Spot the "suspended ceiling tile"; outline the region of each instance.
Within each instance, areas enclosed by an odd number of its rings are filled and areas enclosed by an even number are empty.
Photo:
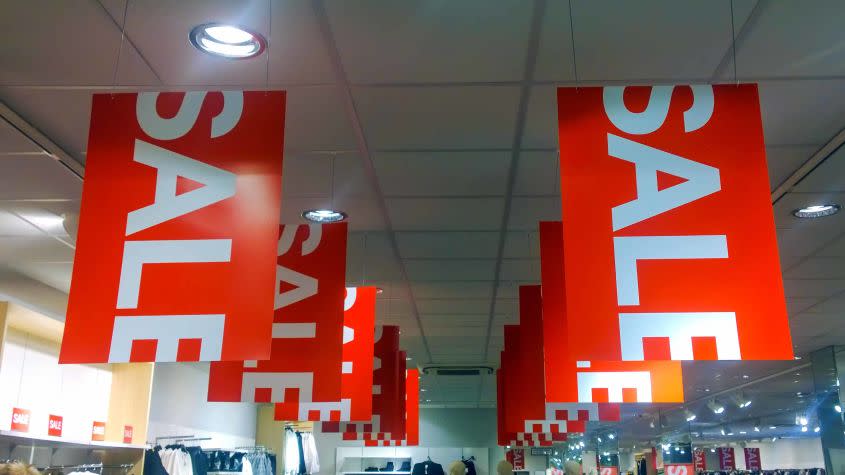
[[[784,282],[785,293],[788,298],[813,297],[818,298],[827,298],[841,292],[845,291],[845,279],[840,280],[830,279],[785,279]],[[845,257],[844,255],[837,257]]]
[[[0,73],[0,83],[7,85],[91,85],[110,86],[114,84],[114,74],[120,48],[120,62],[118,84],[157,84],[155,77],[134,49],[125,41],[121,49],[121,34],[120,29],[98,2],[55,2],[47,0],[34,0],[22,2],[5,2],[0,11],[0,28],[4,33],[4,40],[0,46],[0,62],[4,65]],[[62,109],[54,105],[50,110],[54,112]]]
[[[539,233],[539,221],[561,221],[561,201],[559,197],[538,198],[520,197],[514,197],[512,201],[511,210],[508,225],[508,230],[517,230],[535,233]]]
[[[555,150],[559,148],[557,124],[558,120],[556,90],[554,86],[532,86],[530,93],[526,111],[525,128],[522,139],[522,148],[537,148]]]
[[[42,234],[38,236],[0,236],[0,263],[57,262],[69,262],[73,260],[74,250],[65,244],[51,237]]]
[[[0,236],[14,237],[27,236],[41,236],[44,234],[33,225],[25,221],[11,212],[0,210]],[[0,204],[0,208],[5,208],[4,204]]]
[[[422,282],[412,281],[411,283],[415,298],[419,299],[434,298],[454,299],[457,298],[488,299],[492,297],[493,281],[460,282]]]
[[[410,280],[415,281],[486,280],[492,279],[495,260],[467,260],[405,260],[405,265]]]
[[[4,180],[4,185],[0,189],[0,200],[73,199],[77,200],[81,198],[82,180],[70,172],[66,167],[55,160],[45,155],[31,156],[11,155],[13,156],[0,156],[0,176],[7,177],[14,177],[14,180]]]
[[[435,326],[424,324],[425,333],[427,337],[454,337],[458,336],[467,337],[476,337],[480,334],[483,335],[486,330],[486,326],[482,325],[468,326],[460,325]],[[476,351],[480,351],[477,348]]]
[[[84,152],[86,151],[90,118],[92,91],[84,90],[54,90],[7,88],[0,87],[0,99],[15,112],[47,136],[62,149],[80,162],[84,162]]]
[[[0,120],[0,154],[37,154],[44,153],[42,149],[28,138],[4,120]]]
[[[475,327],[482,326],[486,327],[489,318],[487,312],[489,309],[489,300],[486,308],[477,310],[484,312],[479,314],[441,313],[429,314],[421,311],[420,318],[425,325],[440,327],[447,327],[451,325],[456,326],[473,326]]]
[[[572,17],[578,74],[582,80],[708,79],[713,73],[732,43],[731,11],[729,3],[704,0],[681,2],[669,0],[650,0],[635,2],[572,2]],[[748,10],[738,1],[735,10],[736,24],[741,25]]]
[[[521,151],[513,194],[522,196],[537,195],[560,195],[558,154],[554,151]]]
[[[506,236],[503,258],[526,258],[539,256],[539,227],[537,231],[528,230],[524,231],[507,231]]]
[[[845,17],[845,4],[837,0],[823,0],[811,2],[760,2],[760,18],[738,47],[737,56],[737,68],[740,76],[762,77],[785,76],[840,76],[845,74],[845,48],[841,47],[842,32],[839,24],[829,19]],[[803,35],[799,32],[813,32]]]
[[[69,293],[72,269],[72,262],[18,262],[10,265],[10,267],[23,274],[66,293]]]
[[[514,134],[515,116],[519,93],[519,87],[506,86],[444,87],[358,87],[353,89],[356,106],[371,148],[378,150],[393,149],[450,149],[511,148]]]
[[[806,311],[817,304],[823,300],[821,298],[811,297],[802,297],[798,298],[788,298],[786,302],[787,310],[789,315],[795,315],[802,312]]]
[[[780,185],[805,162],[817,151],[819,147],[814,145],[807,146],[803,145],[770,145],[766,147],[766,155],[771,188],[773,190]]]
[[[539,259],[504,259],[502,262],[500,281],[510,282],[515,281],[534,281],[539,285],[540,277],[540,263]]]
[[[452,198],[391,198],[386,200],[394,230],[399,231],[417,231],[436,230],[440,231],[489,230],[498,230],[501,226],[503,199],[495,198],[466,199]]]
[[[845,175],[845,147],[840,147],[794,187],[792,191],[810,193],[845,193],[845,183],[843,183]],[[845,203],[838,203],[844,206]]]
[[[285,148],[294,151],[326,150],[330,151],[345,150],[355,150],[357,146],[352,126],[349,120],[340,90],[333,86],[323,86],[321,87],[293,87],[288,89],[285,119]]]
[[[450,315],[454,316],[461,315],[482,315],[489,312],[491,299],[472,299],[468,298],[456,299],[421,299],[417,298],[417,308],[421,314],[432,315]],[[460,318],[456,318],[456,323],[460,323]]]
[[[841,295],[838,295],[821,302],[805,310],[806,313],[813,313],[832,314],[843,315],[845,312],[845,296]]]
[[[831,257],[810,257],[784,272],[784,277],[788,279],[845,279],[845,258]]]
[[[505,0],[494,2],[482,0],[407,2],[349,1],[333,0],[326,4],[336,43],[351,82],[413,82],[514,81],[521,79],[532,9],[531,3],[518,0]]]
[[[417,258],[496,258],[498,249],[499,233],[495,232],[398,232],[396,236],[401,256],[406,259]]]
[[[509,151],[499,152],[433,152],[395,153],[384,152],[376,153],[374,159],[377,174],[381,184],[383,193],[387,196],[432,196],[505,195],[507,175],[511,155]]]
[[[539,47],[537,55],[537,62],[534,73],[534,79],[542,81],[570,81],[575,79],[572,51],[571,33],[569,17],[568,2],[546,2],[546,8],[542,23]]]
[[[760,102],[763,120],[765,140],[767,144],[790,144],[819,145],[825,143],[842,129],[842,118],[845,114],[845,97],[840,92],[845,89],[845,80],[841,79],[825,80],[783,81],[764,81],[759,84]]]

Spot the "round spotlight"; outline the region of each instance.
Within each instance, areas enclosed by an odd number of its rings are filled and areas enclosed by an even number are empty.
[[[707,406],[715,414],[721,414],[725,411],[725,407],[721,404],[717,403],[715,399],[711,399],[713,400],[708,401]]]
[[[801,427],[801,432],[806,432],[808,431],[808,427],[805,425]]]
[[[376,294],[383,294],[384,290],[384,289],[380,287],[376,287]]]
[[[838,404],[834,406],[834,410],[838,413],[842,413],[842,407]]]
[[[813,205],[793,211],[793,215],[799,218],[817,218],[829,216],[837,213],[841,209],[840,205],[834,204],[824,204],[822,205]]]
[[[266,40],[260,35],[242,27],[217,23],[207,23],[195,27],[190,33],[190,41],[199,50],[214,56],[230,59],[242,59],[254,57],[262,53],[266,47]]]
[[[302,217],[309,221],[317,223],[332,223],[344,221],[348,217],[345,212],[327,209],[315,209],[313,210],[307,210],[302,213]]]
[[[685,419],[687,422],[691,422],[695,420],[697,416],[696,415],[696,414],[689,410],[685,410]]]
[[[814,428],[814,433],[818,433],[820,432],[820,428],[821,427],[817,426],[815,427]]]

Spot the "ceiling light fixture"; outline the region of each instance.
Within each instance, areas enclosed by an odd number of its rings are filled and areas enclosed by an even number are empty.
[[[696,414],[689,410],[685,410],[684,412],[685,414],[685,418],[687,422],[690,422],[696,419]]]
[[[313,209],[311,210],[307,210],[302,213],[303,218],[309,221],[317,223],[332,223],[344,221],[348,216],[347,214],[341,211],[326,209]]]
[[[384,290],[384,289],[380,287],[376,287],[376,294],[383,294]]]
[[[778,440],[778,437],[774,436],[776,437],[772,437],[771,440],[771,442],[774,442]]]
[[[819,433],[820,431],[820,427],[818,426],[817,425],[814,429],[814,433]]]
[[[261,35],[238,26],[229,25],[218,23],[209,23],[197,26],[189,33],[190,41],[197,49],[211,55],[228,59],[242,59],[254,57],[262,53],[266,47],[266,41]]]
[[[842,413],[842,407],[838,404],[834,406],[834,410],[838,413]]]
[[[808,427],[805,425],[801,427],[801,432],[803,433],[808,431]]]
[[[722,405],[717,403],[715,399],[711,399],[707,404],[707,407],[711,409],[712,410],[714,414],[722,414],[726,408]]]
[[[759,426],[757,426],[755,425],[753,429],[756,432],[760,432],[760,430]]]
[[[840,205],[834,204],[824,204],[820,205],[814,205],[792,211],[794,216],[800,218],[817,218],[829,216],[838,213],[841,209]]]

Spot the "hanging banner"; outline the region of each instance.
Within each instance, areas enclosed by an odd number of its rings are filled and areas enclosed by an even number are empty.
[[[12,431],[23,432],[28,432],[30,427],[31,413],[29,410],[15,407],[13,407],[12,414],[11,424],[10,428]]]
[[[358,288],[347,288],[344,309],[342,380],[341,397],[335,402],[300,403],[297,412],[300,418],[306,414],[309,421],[344,421],[369,420],[372,416],[372,396],[374,349],[376,287],[360,287]],[[286,404],[275,404],[275,420],[290,420],[291,408]]]
[[[278,420],[350,420],[350,400],[343,401],[341,390],[343,359],[343,318],[346,292],[344,288],[347,232],[347,223],[317,225],[284,225],[279,228],[276,309],[273,326],[272,351],[268,360],[212,363],[210,370],[208,400],[215,402],[245,402],[278,403],[275,413]]]
[[[744,452],[746,470],[761,470],[760,448],[751,448],[745,447]]]
[[[735,468],[734,448],[730,447],[724,447],[720,448],[717,448],[717,453],[719,460],[720,466],[720,470],[734,470]]]
[[[525,470],[525,464],[524,449],[513,449],[509,452],[513,455],[512,456],[511,462],[514,470]]]
[[[378,433],[374,434],[370,433],[364,434],[364,445],[372,447],[375,446],[415,446],[419,445],[419,373],[417,369],[408,369],[406,372],[405,403],[405,431],[404,438],[397,440],[390,434]]]
[[[54,415],[50,414],[48,418],[48,436],[60,437],[62,436],[63,426],[63,416]]]
[[[690,463],[667,463],[665,466],[664,475],[693,475],[697,472],[694,471],[694,465]]]
[[[578,361],[645,360],[787,360],[793,358],[774,224],[756,84],[710,86],[598,87],[558,88],[558,96],[562,213],[565,223],[563,246],[566,281],[566,304],[569,356]]]
[[[695,449],[694,454],[694,458],[693,460],[695,473],[706,470],[706,455],[703,449]]]
[[[565,292],[565,281],[562,260],[564,246],[562,222],[540,222],[541,274],[543,291],[542,314],[543,351],[545,364],[546,403],[546,419],[555,420],[562,416],[569,420],[619,420],[619,406],[579,407],[570,403],[684,402],[681,361],[601,361],[573,360],[566,350],[568,340],[568,317],[566,303],[570,295]],[[583,338],[595,342],[602,340],[599,334],[584,334]]]
[[[158,93],[94,94],[75,259],[60,358],[60,363],[96,363],[202,361],[265,359],[269,357],[276,267],[274,261],[280,212],[285,92],[195,91],[184,93]]]
[[[400,380],[399,368],[404,369],[405,361],[399,350],[399,326],[377,326],[375,335],[372,394],[372,417],[365,421],[333,423],[323,423],[323,432],[342,432],[344,440],[363,440],[363,433],[390,433],[400,428],[395,419],[404,415],[404,400],[400,400],[400,384],[404,390],[404,382]]]

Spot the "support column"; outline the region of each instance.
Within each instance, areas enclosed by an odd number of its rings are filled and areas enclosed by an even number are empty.
[[[820,429],[820,434],[826,473],[830,474],[839,473],[845,473],[845,429],[841,409],[839,379],[841,371],[845,371],[845,367],[838,366],[835,348],[831,346],[817,350],[810,355],[814,382],[814,390],[819,399],[819,403],[816,410],[816,415]]]

